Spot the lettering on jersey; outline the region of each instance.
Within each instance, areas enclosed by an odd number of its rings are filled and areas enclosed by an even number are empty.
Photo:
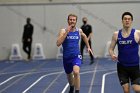
[[[128,44],[132,44],[132,40],[128,40],[124,41],[119,41],[119,44],[124,44],[124,45]]]
[[[67,39],[79,39],[78,36],[67,36]]]
[[[81,59],[82,59],[82,55],[78,55],[78,58]]]

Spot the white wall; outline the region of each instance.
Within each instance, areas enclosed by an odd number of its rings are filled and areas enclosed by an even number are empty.
[[[23,30],[23,26],[26,22],[26,17],[31,17],[35,30],[34,29],[33,40],[33,48],[36,42],[37,43],[42,43],[44,50],[44,51],[46,58],[55,58],[57,53],[56,40],[59,29],[66,26],[67,24],[67,15],[70,13],[74,13],[78,15],[78,21],[77,25],[78,27],[82,25],[81,19],[83,16],[87,16],[88,18],[89,23],[93,26],[93,38],[92,43],[95,55],[102,56],[104,55],[105,46],[107,42],[107,41],[111,40],[112,35],[114,31],[122,27],[121,20],[121,16],[123,12],[128,11],[132,12],[134,19],[133,27],[134,27],[139,30],[139,25],[140,13],[139,11],[140,7],[140,3],[136,2],[138,3],[110,3],[102,4],[104,3],[92,4],[89,3],[85,4],[57,4],[47,4],[39,5],[41,4],[19,5],[1,5],[0,8],[0,58],[1,60],[6,59],[9,57],[11,45],[14,43],[18,43],[20,46],[22,55],[25,59],[26,55],[22,50],[22,45],[21,41]],[[45,32],[42,28],[45,26],[47,29]]]

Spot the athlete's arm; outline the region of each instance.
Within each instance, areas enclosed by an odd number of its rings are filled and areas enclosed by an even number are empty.
[[[114,51],[117,41],[118,32],[114,32],[113,36],[112,37],[111,43],[109,49],[109,53],[113,61],[117,61],[117,57],[114,52]]]
[[[140,30],[136,30],[135,39],[138,44],[140,44]]]
[[[62,44],[65,39],[67,35],[68,31],[65,31],[65,29],[61,29],[58,35],[57,42],[56,43],[58,47]]]
[[[71,30],[71,28],[73,27],[69,26],[65,29],[61,29],[58,35],[57,42],[56,43],[58,47],[63,43],[67,35]]]
[[[93,53],[89,45],[87,37],[83,32],[82,29],[79,29],[81,37],[84,41],[87,47],[89,54],[91,51],[92,56],[93,54]]]

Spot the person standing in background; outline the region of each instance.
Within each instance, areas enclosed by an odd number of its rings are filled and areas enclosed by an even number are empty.
[[[82,24],[81,28],[83,32],[87,37],[90,47],[92,50],[91,42],[92,30],[92,26],[87,23],[88,19],[85,17],[82,18],[83,26]],[[81,54],[83,59],[83,52],[86,44],[85,43],[83,39],[81,39],[80,48]],[[90,64],[92,64],[94,63],[94,56],[90,53],[89,52],[90,57],[90,61],[91,59]]]
[[[23,48],[24,52],[27,53],[27,59],[30,60],[31,59],[31,55],[32,41],[32,36],[34,31],[34,27],[31,23],[31,19],[28,17],[26,20],[27,23],[24,25],[24,29],[22,38]]]

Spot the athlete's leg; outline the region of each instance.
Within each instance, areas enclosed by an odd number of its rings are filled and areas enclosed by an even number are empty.
[[[130,84],[129,81],[130,83],[129,76],[128,72],[127,67],[125,67],[121,65],[118,63],[117,66],[117,72],[120,83],[123,89],[124,93],[130,93]]]
[[[133,84],[135,85],[132,86],[134,91],[136,92],[134,93],[140,93],[140,85]]]
[[[127,84],[123,84],[122,86],[124,93],[130,93],[130,87],[129,83],[125,83]]]
[[[80,67],[76,65],[74,65],[73,69],[74,79],[75,91],[77,91],[77,93],[78,93],[78,92],[80,89],[80,72],[79,74],[80,70]]]
[[[130,71],[132,73],[130,74],[132,87],[135,92],[136,93],[140,93],[140,70],[139,66],[134,66],[136,67],[132,67]]]
[[[140,75],[139,70],[139,69],[135,71],[137,71],[139,72],[134,74],[134,73],[133,71],[133,76],[136,76],[138,78],[133,81],[132,82],[132,87],[135,92],[136,93],[140,93]]]
[[[74,81],[73,70],[73,66],[72,62],[68,62],[67,63],[68,59],[63,59],[63,64],[66,75],[67,73],[67,78],[70,88],[69,93],[74,93]],[[69,59],[69,61],[70,61],[70,60]]]
[[[70,87],[69,93],[73,93],[74,91],[74,78],[73,73],[69,73],[71,74],[67,74],[67,77]]]

